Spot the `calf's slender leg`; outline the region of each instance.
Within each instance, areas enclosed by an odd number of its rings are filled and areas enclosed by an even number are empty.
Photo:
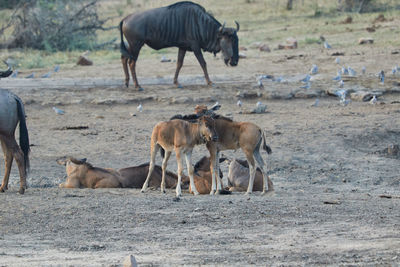
[[[148,174],[144,183],[141,190],[142,193],[146,191],[148,187],[149,181],[154,169],[156,155],[159,149],[159,145],[155,143],[154,145],[154,142],[151,146],[151,157],[150,161]]]
[[[262,194],[265,194],[274,191],[273,184],[270,178],[267,174],[267,173],[264,169],[265,164],[258,150],[254,151],[254,156],[262,172],[263,176],[263,189]]]
[[[167,192],[165,190],[165,178],[167,163],[171,155],[172,151],[166,151],[162,164],[162,175],[161,188],[161,192],[163,193]]]
[[[176,147],[175,149],[177,162],[178,166],[178,181],[176,187],[176,197],[181,197],[181,183],[183,172],[183,165],[181,155],[181,151],[180,149]]]
[[[9,150],[5,142],[3,141],[1,141],[2,149],[4,154],[5,168],[5,172],[2,184],[0,188],[0,192],[3,192],[8,189],[8,185],[11,168],[12,167],[13,157],[12,151]]]
[[[194,181],[194,169],[192,163],[191,164],[192,151],[189,151],[185,153],[186,162],[189,176],[191,189],[194,195],[199,195],[199,193],[196,188]]]
[[[254,182],[255,176],[255,163],[253,155],[253,153],[247,151],[245,152],[249,167],[250,173],[250,175],[248,187],[246,194],[251,194],[253,189]]]

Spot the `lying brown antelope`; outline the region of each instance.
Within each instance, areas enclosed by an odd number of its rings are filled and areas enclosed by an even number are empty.
[[[222,190],[221,181],[216,175],[219,169],[219,164],[218,160],[220,151],[227,150],[234,150],[241,148],[245,154],[250,167],[250,176],[249,183],[246,194],[252,193],[255,175],[255,170],[256,161],[258,166],[263,174],[263,189],[262,194],[273,191],[273,184],[269,177],[266,173],[264,169],[265,164],[260,154],[259,150],[262,144],[263,149],[269,154],[272,152],[270,147],[265,143],[265,135],[261,129],[255,124],[248,122],[235,122],[228,118],[215,114],[212,110],[208,110],[205,105],[197,105],[195,108],[195,115],[175,116],[170,119],[177,117],[180,119],[186,119],[190,121],[195,121],[196,115],[200,118],[206,114],[207,116],[212,115],[215,122],[215,130],[218,136],[218,142],[207,142],[206,145],[210,153],[212,178],[212,187],[210,194],[218,193]]]
[[[235,159],[229,164],[228,181],[229,191],[240,191],[238,192],[246,191],[248,187],[250,175],[248,162],[245,160]],[[252,190],[255,191],[263,191],[263,174],[260,168],[257,168],[256,171],[254,182]]]
[[[215,130],[215,120],[208,116],[204,116],[199,119],[197,123],[192,123],[182,120],[175,120],[158,123],[153,129],[151,139],[151,157],[149,171],[145,183],[144,183],[141,191],[145,192],[148,186],[150,177],[154,169],[156,154],[160,148],[164,149],[166,153],[162,163],[162,173],[161,192],[165,192],[165,173],[168,161],[173,150],[175,150],[178,167],[178,180],[176,188],[176,196],[181,197],[181,183],[183,171],[182,160],[181,155],[185,155],[189,178],[190,182],[190,186],[195,196],[199,194],[194,183],[194,169],[191,162],[192,151],[195,146],[205,142],[216,141],[218,137]]]
[[[149,165],[148,163],[143,164],[138,166],[125,168],[117,170],[106,168],[108,169],[94,167],[84,159],[85,160],[80,160],[70,157],[65,160],[63,159],[56,161],[61,165],[65,165],[67,176],[66,182],[59,185],[62,188],[141,188],[147,176]],[[157,165],[150,179],[150,187],[158,187],[161,181],[161,167]],[[167,171],[166,174],[166,184],[167,188],[175,188],[177,181],[177,175]],[[187,188],[188,179],[186,178],[184,182]]]

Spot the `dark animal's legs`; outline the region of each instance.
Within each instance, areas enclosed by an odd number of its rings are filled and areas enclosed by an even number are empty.
[[[266,194],[265,193],[274,191],[273,186],[273,184],[270,178],[267,174],[265,170],[264,171],[264,166],[265,164],[262,158],[258,149],[256,149],[253,154],[262,172],[263,176],[263,189],[262,194]],[[267,185],[268,183],[268,187],[267,189]]]
[[[132,57],[133,58],[129,59],[129,66],[132,74],[132,78],[136,88],[140,91],[143,90],[139,85],[136,74],[136,69],[135,71],[136,66],[136,62],[138,58],[140,50],[144,43],[142,42],[136,42],[138,43],[130,44],[129,43],[131,49],[130,49]]]
[[[12,165],[13,159],[12,151],[9,150],[6,145],[4,141],[1,141],[2,149],[4,154],[5,166],[5,171],[4,178],[2,184],[0,188],[0,192],[3,192],[8,189],[8,185],[10,173]]]
[[[148,174],[146,179],[142,187],[141,192],[145,192],[148,187],[149,181],[151,176],[154,169],[156,155],[160,147],[157,143],[153,144],[152,143],[151,152],[151,157],[150,161]]]
[[[127,58],[122,55],[121,54],[121,59],[122,63],[125,76],[125,84],[127,88],[129,85],[129,77],[128,62],[128,58]]]
[[[162,166],[162,175],[161,188],[161,192],[164,193],[165,193],[165,178],[167,163],[171,155],[172,151],[166,151],[165,155],[163,159]]]
[[[192,151],[189,151],[185,153],[186,162],[189,176],[191,189],[194,195],[198,195],[199,193],[196,188],[194,181],[194,169],[192,163],[191,164]]]
[[[177,63],[177,66],[174,78],[174,83],[177,87],[181,87],[180,86],[178,82],[178,77],[180,70],[182,67],[184,59],[186,52],[186,50],[181,48],[179,48]]]
[[[202,54],[201,50],[199,49],[193,49],[194,53],[199,63],[203,70],[207,84],[210,85],[212,85],[212,83],[208,75],[206,63]]]
[[[216,173],[218,172],[216,168],[217,166],[216,161],[218,160],[217,157],[217,149],[214,144],[215,143],[209,142],[207,142],[206,146],[209,151],[210,155],[210,167],[212,183],[211,187],[210,194],[211,195],[215,194],[217,189],[216,183],[217,181],[217,175]]]

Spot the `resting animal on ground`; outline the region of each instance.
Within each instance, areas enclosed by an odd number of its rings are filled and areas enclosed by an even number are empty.
[[[241,192],[247,190],[249,183],[250,175],[248,162],[246,160],[234,159],[229,165],[228,181],[229,191],[237,191]],[[263,191],[263,174],[260,168],[257,168],[256,171],[254,182],[252,190],[255,191]]]
[[[66,182],[59,185],[62,188],[142,188],[144,182],[147,176],[149,166],[149,162],[142,165],[114,170],[115,169],[93,167],[90,163],[86,162],[86,159],[80,160],[70,157],[65,160],[58,160],[57,162],[61,165],[65,165],[67,176]],[[150,187],[158,187],[161,182],[161,167],[156,164],[155,170],[150,178]],[[166,188],[175,188],[177,180],[177,175],[168,171],[166,173]],[[185,186],[187,189],[188,179],[184,179]]]
[[[3,192],[8,189],[9,178],[12,165],[14,158],[16,161],[18,166],[20,178],[20,186],[19,193],[22,195],[27,187],[26,182],[27,173],[29,169],[29,153],[30,149],[28,132],[26,124],[24,106],[21,99],[14,94],[6,90],[0,89],[0,141],[4,155],[5,167],[5,172],[1,187],[0,188],[0,192]],[[15,130],[19,122],[19,147],[15,139]],[[3,76],[10,75],[12,72],[7,71],[0,74]]]
[[[122,20],[119,25],[121,40],[120,50],[122,63],[125,75],[125,84],[128,88],[129,82],[129,78],[128,63],[132,74],[132,78],[136,88],[141,89],[136,76],[136,63],[142,46],[146,44],[150,47],[157,50],[169,47],[179,47],[177,66],[174,78],[174,84],[178,86],[178,76],[183,63],[186,51],[193,51],[203,70],[207,84],[212,84],[207,71],[206,63],[203,57],[201,50],[214,53],[215,54],[222,51],[224,61],[226,65],[236,66],[239,60],[237,32],[241,26],[236,22],[237,29],[229,28],[222,25],[200,5],[187,1],[183,1],[164,7],[157,8],[134,14],[129,15]],[[123,39],[124,35],[129,45],[127,48]]]
[[[216,141],[218,137],[215,130],[215,122],[210,116],[204,116],[199,118],[197,123],[192,123],[181,120],[175,120],[158,123],[153,129],[151,139],[151,157],[149,171],[148,175],[142,189],[142,193],[147,189],[149,180],[154,168],[157,151],[162,147],[165,151],[165,156],[162,163],[162,173],[161,191],[165,193],[165,172],[169,158],[173,150],[175,150],[178,167],[178,182],[176,188],[176,196],[181,197],[181,182],[183,171],[182,160],[181,155],[185,155],[191,189],[192,189],[194,195],[198,195],[199,193],[196,189],[194,182],[194,169],[191,162],[192,151],[195,146],[211,140]]]

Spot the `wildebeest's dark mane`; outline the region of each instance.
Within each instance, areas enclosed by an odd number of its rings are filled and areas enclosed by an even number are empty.
[[[171,117],[170,120],[179,119],[187,121],[194,123],[198,121],[197,120],[203,115],[194,114],[184,115],[178,114]],[[225,120],[231,122],[233,122],[233,120],[227,117],[214,113],[210,114],[205,114],[211,116],[211,118],[216,119],[220,119]]]
[[[176,3],[166,7],[169,14],[161,18],[164,31],[160,34],[165,35],[161,38],[172,42],[179,39],[179,36],[186,33],[190,39],[199,41],[200,47],[205,51],[219,53],[218,38],[216,38],[219,27],[222,25],[200,5],[187,1]]]

